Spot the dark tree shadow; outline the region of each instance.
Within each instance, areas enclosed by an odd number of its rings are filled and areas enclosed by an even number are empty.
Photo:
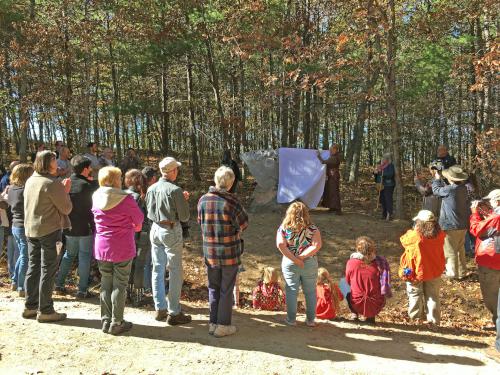
[[[393,328],[404,329],[408,326],[381,324],[376,327],[363,326],[339,327],[329,322],[321,323],[315,328],[310,328],[300,324],[296,327],[290,327],[278,320],[283,316],[255,315],[239,311],[233,313],[234,324],[238,326],[237,335],[218,339],[208,335],[206,320],[194,320],[190,325],[171,327],[166,325],[162,326],[135,324],[132,330],[124,335],[147,339],[173,342],[194,343],[222,348],[258,351],[285,357],[313,361],[330,360],[336,362],[357,360],[354,354],[374,356],[390,359],[426,363],[451,363],[470,366],[483,366],[484,362],[466,356],[431,354],[419,351],[416,344],[421,343],[463,347],[476,349],[487,347],[483,344],[463,339],[444,337],[431,333],[417,333],[406,331],[391,331],[383,328]],[[101,322],[97,319],[69,319],[59,325],[82,327],[101,330]],[[186,308],[187,313],[204,315],[208,314],[208,308]]]

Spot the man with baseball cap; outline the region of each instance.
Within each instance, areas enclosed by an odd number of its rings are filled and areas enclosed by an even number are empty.
[[[156,313],[155,319],[159,321],[167,320],[168,325],[185,324],[191,322],[191,316],[184,314],[181,310],[180,302],[181,290],[183,282],[182,253],[183,249],[181,221],[187,221],[189,217],[189,207],[187,202],[190,194],[174,184],[178,174],[178,168],[182,165],[174,157],[166,157],[158,164],[162,177],[148,189],[146,196],[147,216],[153,222],[150,233],[152,262],[153,264],[152,281],[153,296]],[[166,266],[169,270],[169,289],[166,297],[165,291],[165,282],[164,278]]]
[[[460,280],[466,277],[465,240],[465,235],[468,228],[469,210],[467,196],[467,189],[465,185],[468,176],[459,165],[454,165],[447,169],[443,170],[441,176],[437,170],[431,170],[434,174],[434,179],[432,183],[432,190],[434,195],[442,198],[442,201],[439,218],[439,224],[446,234],[444,246],[444,251],[446,262],[446,277]],[[442,176],[449,181],[449,185],[446,185],[442,178]]]

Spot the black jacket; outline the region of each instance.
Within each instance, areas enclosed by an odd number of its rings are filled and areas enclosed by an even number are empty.
[[[89,181],[88,179],[81,175],[72,174],[70,178],[72,183],[70,193],[70,198],[74,207],[69,215],[72,227],[64,233],[69,236],[87,236],[92,234],[95,229],[94,218],[91,210],[92,206],[92,195],[98,189],[98,184],[94,181]]]
[[[9,188],[7,201],[10,207],[12,214],[12,226],[17,227],[24,227],[24,186],[20,187],[15,185],[13,185]]]
[[[437,160],[441,161],[442,164],[444,169],[447,169],[451,167],[452,166],[457,164],[456,159],[452,156],[448,154],[444,157],[436,157],[436,161]]]

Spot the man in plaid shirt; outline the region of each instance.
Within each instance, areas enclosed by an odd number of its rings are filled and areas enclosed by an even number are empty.
[[[215,187],[210,187],[209,192],[201,197],[198,203],[198,221],[201,225],[205,263],[207,267],[210,312],[209,333],[217,337],[232,335],[236,332],[236,327],[231,325],[232,309],[232,294],[240,263],[240,257],[243,251],[242,241],[240,237],[241,232],[248,227],[248,217],[246,212],[236,196],[228,192],[236,179],[234,173],[230,168],[223,166],[216,171],[214,178]]]

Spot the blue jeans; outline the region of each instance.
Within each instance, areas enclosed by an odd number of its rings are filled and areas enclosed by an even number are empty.
[[[78,270],[79,280],[78,291],[82,293],[88,292],[87,291],[89,281],[91,257],[93,248],[93,235],[87,236],[66,236],[66,250],[62,259],[56,283],[57,287],[64,287],[65,285],[66,278],[71,269],[72,264],[75,258],[78,257]]]
[[[160,226],[155,223],[152,226],[150,234],[151,246],[151,251],[153,267],[152,272],[152,281],[153,297],[156,310],[168,310],[168,314],[175,315],[181,313],[180,300],[181,292],[183,281],[182,254],[183,247],[182,230],[181,225],[177,222],[173,228]],[[165,281],[164,279],[166,266],[168,267],[170,278],[168,295],[165,294]]]
[[[24,227],[12,227],[12,232],[13,238],[18,248],[19,252],[19,256],[16,262],[15,267],[14,276],[13,281],[14,279],[20,292],[25,290],[24,282],[25,284],[25,278],[28,267],[28,248],[27,239],[25,233]]]
[[[8,235],[7,240],[7,248],[8,268],[9,272],[12,283],[13,283],[17,284],[17,280],[15,271],[17,260],[19,256],[19,250],[17,244],[12,235]]]
[[[304,268],[300,268],[291,261],[287,257],[283,257],[282,262],[282,270],[286,285],[285,291],[286,295],[287,315],[287,320],[292,323],[296,321],[297,305],[297,297],[300,285],[302,285],[302,289],[305,297],[306,307],[306,315],[307,321],[312,322],[315,320],[316,314],[316,285],[318,265],[317,258],[315,257],[307,258],[304,262]]]
[[[149,290],[153,289],[152,288],[152,260],[151,249],[146,255],[144,267],[144,289]]]

